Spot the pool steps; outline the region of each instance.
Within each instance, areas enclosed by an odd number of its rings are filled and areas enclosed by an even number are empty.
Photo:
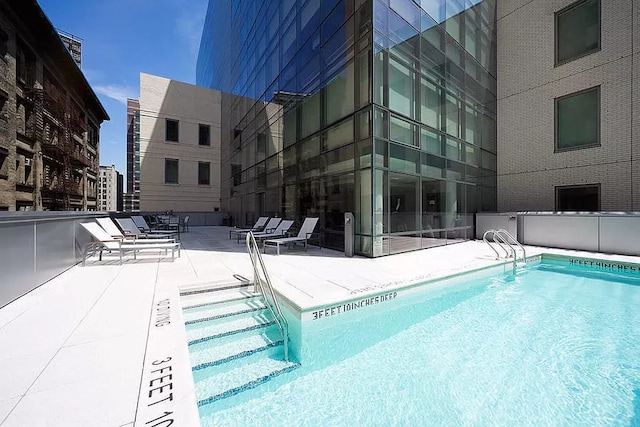
[[[195,292],[185,292],[181,297],[190,355],[194,377],[198,407],[226,399],[266,383],[273,378],[291,371],[300,366],[297,362],[282,361],[283,343],[276,324],[262,297],[254,293],[244,284],[233,286],[225,286],[210,290],[200,289]]]

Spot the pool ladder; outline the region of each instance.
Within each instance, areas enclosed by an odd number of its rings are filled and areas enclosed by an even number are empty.
[[[246,234],[246,246],[252,262],[254,273],[254,291],[261,293],[266,305],[273,316],[277,326],[281,333],[283,339],[284,357],[285,361],[289,362],[289,351],[288,347],[289,343],[288,328],[288,324],[282,312],[273,288],[258,246],[252,232]]]
[[[509,258],[513,258],[513,272],[516,272],[518,257],[516,248],[522,249],[522,261],[526,263],[526,250],[517,240],[514,236],[504,229],[489,229],[483,235],[483,240],[493,251],[496,255],[496,259]],[[504,253],[503,257],[492,244],[492,242],[498,245]]]

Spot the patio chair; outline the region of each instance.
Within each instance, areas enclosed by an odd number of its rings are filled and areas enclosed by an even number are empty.
[[[87,257],[99,253],[99,260],[102,260],[102,251],[118,252],[120,259],[120,263],[122,266],[123,259],[123,255],[128,252],[133,252],[135,260],[137,257],[137,252],[144,250],[167,251],[172,250],[172,261],[175,261],[175,251],[178,250],[178,257],[180,257],[180,252],[181,246],[179,242],[146,242],[142,243],[125,241],[111,237],[98,223],[92,222],[79,224],[91,234],[96,241],[89,242],[85,246],[82,263],[84,267]]]
[[[188,232],[189,230],[189,224],[190,216],[188,215],[186,215],[183,220],[182,223],[182,232]]]
[[[173,216],[163,217],[167,220],[160,224],[160,229],[152,229],[148,224],[143,216],[137,215],[132,215],[131,218],[134,223],[143,233],[157,233],[161,234],[172,233],[176,233],[179,241],[180,237],[180,229],[179,224],[180,220],[178,216]]]
[[[253,233],[254,238],[258,244],[263,240],[275,237],[281,237],[286,236],[286,234],[293,224],[295,222],[292,220],[282,220],[276,229],[269,232],[263,232]]]
[[[271,232],[275,230],[281,222],[282,218],[273,217],[269,220],[262,230],[258,231],[253,229],[234,229],[229,232],[231,237],[231,232],[235,232],[237,239],[237,243],[239,243],[241,238],[244,238],[249,231],[254,232],[254,234],[257,232]]]
[[[130,239],[131,242],[135,241],[136,243],[141,242],[147,242],[149,241],[157,243],[162,242],[168,243],[176,241],[172,238],[161,238],[153,239],[155,238],[148,239],[145,233],[133,234],[127,233],[125,234],[117,227],[111,218],[107,217],[97,218],[96,219],[98,223],[112,238],[119,239],[123,240]]]
[[[267,246],[276,246],[278,256],[280,253],[280,245],[284,244],[299,243],[303,243],[305,252],[307,249],[308,241],[311,236],[315,234],[314,231],[318,221],[318,217],[312,218],[307,217],[303,223],[296,237],[284,237],[276,239],[268,239],[263,242],[263,252],[266,252]]]
[[[255,224],[250,228],[241,229],[235,228],[231,229],[229,233],[229,238],[231,239],[233,234],[245,233],[251,231],[257,232],[258,231],[262,231],[265,226],[265,225],[269,219],[269,217],[259,217]],[[273,227],[274,229],[277,225],[277,224]]]
[[[155,239],[168,239],[175,238],[175,233],[165,231],[151,230],[143,233],[140,230],[131,218],[116,218],[116,220],[125,235],[132,235],[136,236],[136,239],[140,238]]]

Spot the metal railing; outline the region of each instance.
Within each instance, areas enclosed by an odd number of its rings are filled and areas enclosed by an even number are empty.
[[[483,241],[493,250],[496,255],[496,259],[500,259],[502,258],[500,254],[491,243],[492,242],[497,244],[505,253],[505,259],[512,258],[513,260],[513,272],[516,273],[517,261],[518,261],[517,252],[514,245],[523,251],[522,259],[526,264],[526,249],[506,230],[502,229],[496,230],[492,229],[486,231],[483,235]],[[491,234],[491,238],[487,237]]]
[[[261,293],[265,301],[267,306],[271,312],[283,338],[284,350],[284,357],[285,361],[289,361],[288,348],[288,324],[281,310],[274,291],[259,249],[252,232],[248,232],[246,238],[246,242],[247,250],[250,256],[254,271],[254,290]]]

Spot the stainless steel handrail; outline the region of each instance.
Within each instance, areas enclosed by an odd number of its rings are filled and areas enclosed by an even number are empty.
[[[510,245],[514,244],[520,248],[522,250],[523,254],[523,260],[526,264],[526,252],[525,248],[521,245],[513,235],[506,230],[504,229],[498,229],[497,232],[507,237],[507,243]]]
[[[262,294],[269,309],[270,310],[283,337],[284,349],[284,357],[285,361],[289,362],[288,347],[288,324],[281,310],[278,302],[257,244],[252,232],[248,232],[246,236],[246,242],[247,250],[250,256],[254,270],[254,290],[260,289],[260,293]],[[258,268],[259,266],[264,276],[264,282]]]
[[[502,244],[503,243],[507,245],[511,251],[511,255],[509,255],[513,257],[513,272],[515,275],[517,265],[516,264],[516,260],[517,258],[515,249],[505,241],[504,237],[498,232],[494,230],[493,236],[493,240],[498,243]],[[509,256],[506,257],[509,258]]]
[[[501,257],[499,253],[491,244],[488,239],[487,236],[489,233],[494,233],[494,230],[487,230],[483,235],[482,240],[493,250],[496,255],[496,258],[498,261]]]

